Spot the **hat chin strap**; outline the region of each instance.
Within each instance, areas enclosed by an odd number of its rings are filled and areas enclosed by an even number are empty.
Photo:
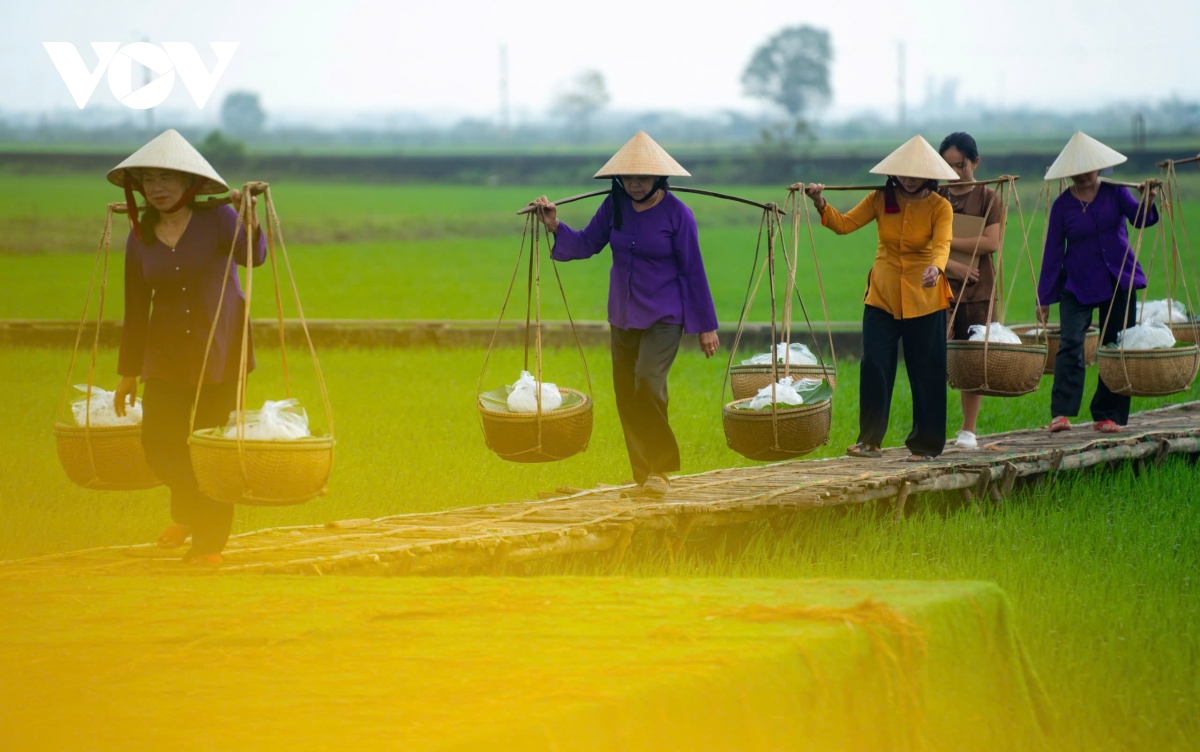
[[[124,190],[128,215],[135,237],[142,241],[141,224],[139,220],[139,210],[133,193],[134,189],[145,196],[144,188],[140,180],[132,176],[127,169],[124,175]],[[193,183],[175,204],[164,212],[170,214],[178,211],[194,199],[205,184],[205,178],[197,176]]]

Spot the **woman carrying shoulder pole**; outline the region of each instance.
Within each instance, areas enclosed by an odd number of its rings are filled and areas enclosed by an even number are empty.
[[[719,346],[717,318],[704,267],[695,220],[690,209],[668,189],[667,177],[690,175],[644,132],[637,133],[594,177],[612,179],[612,190],[585,229],[576,230],[558,220],[556,207],[544,195],[535,201],[539,217],[556,240],[551,255],[557,262],[591,258],[608,246],[612,254],[608,307],[615,397],[634,477],[643,495],[662,496],[671,489],[667,474],[680,468],[679,446],[668,421],[668,376],[684,334],[696,335],[703,354],[711,358]]]
[[[995,273],[992,257],[1000,248],[1003,209],[998,194],[986,185],[955,187],[955,182],[973,182],[981,160],[975,138],[964,132],[954,132],[944,138],[939,147],[939,153],[957,174],[959,179],[939,189],[939,194],[948,200],[955,215],[981,219],[982,233],[975,226],[961,237],[953,237],[950,246],[951,255],[946,266],[946,273],[957,309],[953,315],[948,338],[956,340],[968,340],[971,325],[987,326],[991,321],[989,310],[994,312],[1000,303],[1000,291],[995,284]],[[976,429],[983,396],[963,391],[960,395],[963,418],[962,427],[957,433],[955,446],[961,449],[977,449]]]
[[[1101,346],[1116,342],[1118,333],[1136,323],[1135,307],[1127,304],[1129,294],[1146,287],[1146,278],[1128,242],[1127,222],[1137,227],[1151,227],[1159,221],[1153,186],[1143,205],[1126,188],[1100,182],[1100,171],[1124,162],[1128,158],[1081,132],[1076,132],[1044,176],[1047,181],[1070,177],[1073,184],[1054,201],[1048,217],[1048,230],[1039,283],[1037,316],[1040,323],[1048,322],[1050,304],[1058,303],[1061,334],[1055,362],[1051,400],[1051,432],[1070,430],[1070,419],[1080,412],[1085,380],[1084,341],[1095,312],[1101,325]],[[1100,379],[1090,405],[1094,429],[1103,433],[1116,433],[1129,421],[1130,397],[1112,392]]]
[[[864,298],[863,337],[860,388],[860,431],[857,443],[846,450],[852,457],[878,457],[887,429],[901,339],[913,400],[912,428],[905,442],[911,453],[909,461],[932,460],[944,450],[946,427],[946,313],[952,296],[943,271],[949,258],[953,219],[950,203],[937,193],[937,180],[956,180],[958,176],[925,139],[915,136],[873,168],[870,172],[889,176],[885,188],[871,193],[845,215],[830,206],[821,195],[825,185],[811,184],[805,189],[821,216],[821,224],[839,235],[852,232],[876,220],[878,243]]]
[[[237,268],[228,264],[231,250],[236,264],[260,266],[267,258],[266,240],[251,209],[249,220],[253,248],[250,254],[238,211],[226,204],[213,208],[195,203],[195,195],[225,192],[229,188],[206,160],[177,131],[167,130],[108,173],[109,181],[124,188],[131,226],[125,254],[125,310],[118,364],[121,379],[113,400],[118,416],[136,401],[140,381],[144,385],[142,439],[148,465],[170,490],[172,524],[158,537],[158,547],[174,549],[193,541],[183,561],[202,566],[217,566],[231,529],[234,507],[202,495],[192,466],[188,441],[192,410],[195,402],[194,429],[224,426],[235,407],[245,299],[239,284]],[[145,194],[146,212],[140,219],[134,191]],[[216,331],[206,368],[203,364],[210,327]],[[240,202],[240,191],[232,190],[230,200]],[[233,294],[220,295],[226,283]],[[250,348],[248,369],[255,367]]]

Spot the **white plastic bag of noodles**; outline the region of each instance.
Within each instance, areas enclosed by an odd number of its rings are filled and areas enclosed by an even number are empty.
[[[818,359],[807,346],[801,343],[779,343],[775,348],[775,354],[779,363],[789,363],[793,365],[818,365]],[[756,355],[742,362],[743,365],[771,365],[771,352]]]
[[[1141,302],[1137,302],[1136,319],[1144,324],[1155,323],[1169,324],[1174,323],[1188,323],[1190,319],[1185,305],[1179,301],[1156,300],[1146,302],[1144,307]]]
[[[508,395],[507,404],[510,411],[516,413],[536,413],[538,409],[537,399],[537,384],[533,376],[527,371],[522,371],[518,380],[512,387],[512,392]],[[553,411],[562,405],[562,394],[554,383],[541,382],[541,412]]]
[[[92,385],[90,405],[86,396],[72,403],[73,416],[78,426],[83,427],[89,424],[93,427],[133,426],[142,424],[142,405],[140,399],[136,399],[132,406],[127,406],[125,416],[118,416],[114,406],[115,393]],[[86,394],[90,391],[86,385],[75,385],[76,389]]]
[[[1125,349],[1132,350],[1167,349],[1174,347],[1176,340],[1169,326],[1160,322],[1154,322],[1135,326],[1125,329],[1118,334],[1117,341],[1118,348],[1123,345]]]
[[[988,325],[987,342],[1001,344],[1022,344],[1020,337],[1010,329],[997,322],[994,322]],[[985,341],[985,329],[983,325],[973,325],[968,328],[969,341]]]
[[[310,436],[307,413],[304,408],[300,407],[298,399],[293,398],[278,401],[266,400],[261,410],[253,410],[245,412],[245,424],[244,439],[259,441],[294,440]],[[223,433],[224,438],[236,439],[239,437],[238,430],[238,412],[230,412],[229,421]]]
[[[748,403],[744,403],[741,407],[750,410],[758,410],[771,406],[773,396],[775,404],[798,405],[805,404],[806,397],[812,395],[823,383],[822,379],[805,378],[796,380],[789,376],[784,376],[775,385],[773,394],[771,385],[764,386]]]

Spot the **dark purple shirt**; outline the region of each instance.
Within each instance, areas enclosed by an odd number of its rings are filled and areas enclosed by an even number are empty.
[[[1152,206],[1147,217],[1138,217],[1139,202],[1125,187],[1102,183],[1094,199],[1083,212],[1083,203],[1068,190],[1060,194],[1051,207],[1038,291],[1040,303],[1045,305],[1060,302],[1064,288],[1069,291],[1084,305],[1095,305],[1111,299],[1114,292],[1113,282],[1119,278],[1121,288],[1129,290],[1131,276],[1135,290],[1146,288],[1146,280],[1140,265],[1134,261],[1126,226],[1127,221],[1138,227],[1154,226],[1160,220],[1157,208]]]
[[[211,326],[216,318],[216,330],[203,382],[216,383],[236,380],[239,366],[245,298],[239,284],[236,265],[229,269],[229,282],[219,310],[218,303],[230,250],[236,238],[235,263],[245,266],[247,253],[244,231],[238,230],[238,212],[227,204],[214,209],[196,209],[174,249],[157,240],[149,246],[130,233],[126,246],[125,269],[125,314],[118,365],[119,375],[164,380],[187,387],[197,385]],[[260,266],[266,259],[266,238],[258,230],[254,245],[254,266]],[[254,362],[251,348],[247,365],[253,370]]]
[[[587,258],[597,254],[608,244],[612,250],[607,320],[613,326],[624,329],[645,329],[656,323],[682,324],[687,335],[717,330],[718,322],[701,255],[695,219],[689,208],[669,191],[658,204],[642,212],[637,212],[628,196],[621,196],[623,223],[621,231],[612,229],[612,195],[606,198],[586,228],[580,232],[560,223],[551,256],[557,261],[566,261]]]

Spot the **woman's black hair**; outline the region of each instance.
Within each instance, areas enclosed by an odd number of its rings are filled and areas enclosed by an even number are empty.
[[[944,138],[939,147],[939,154],[943,155],[949,148],[954,147],[968,160],[972,162],[979,158],[979,153],[976,141],[971,135],[965,132],[953,132]]]

